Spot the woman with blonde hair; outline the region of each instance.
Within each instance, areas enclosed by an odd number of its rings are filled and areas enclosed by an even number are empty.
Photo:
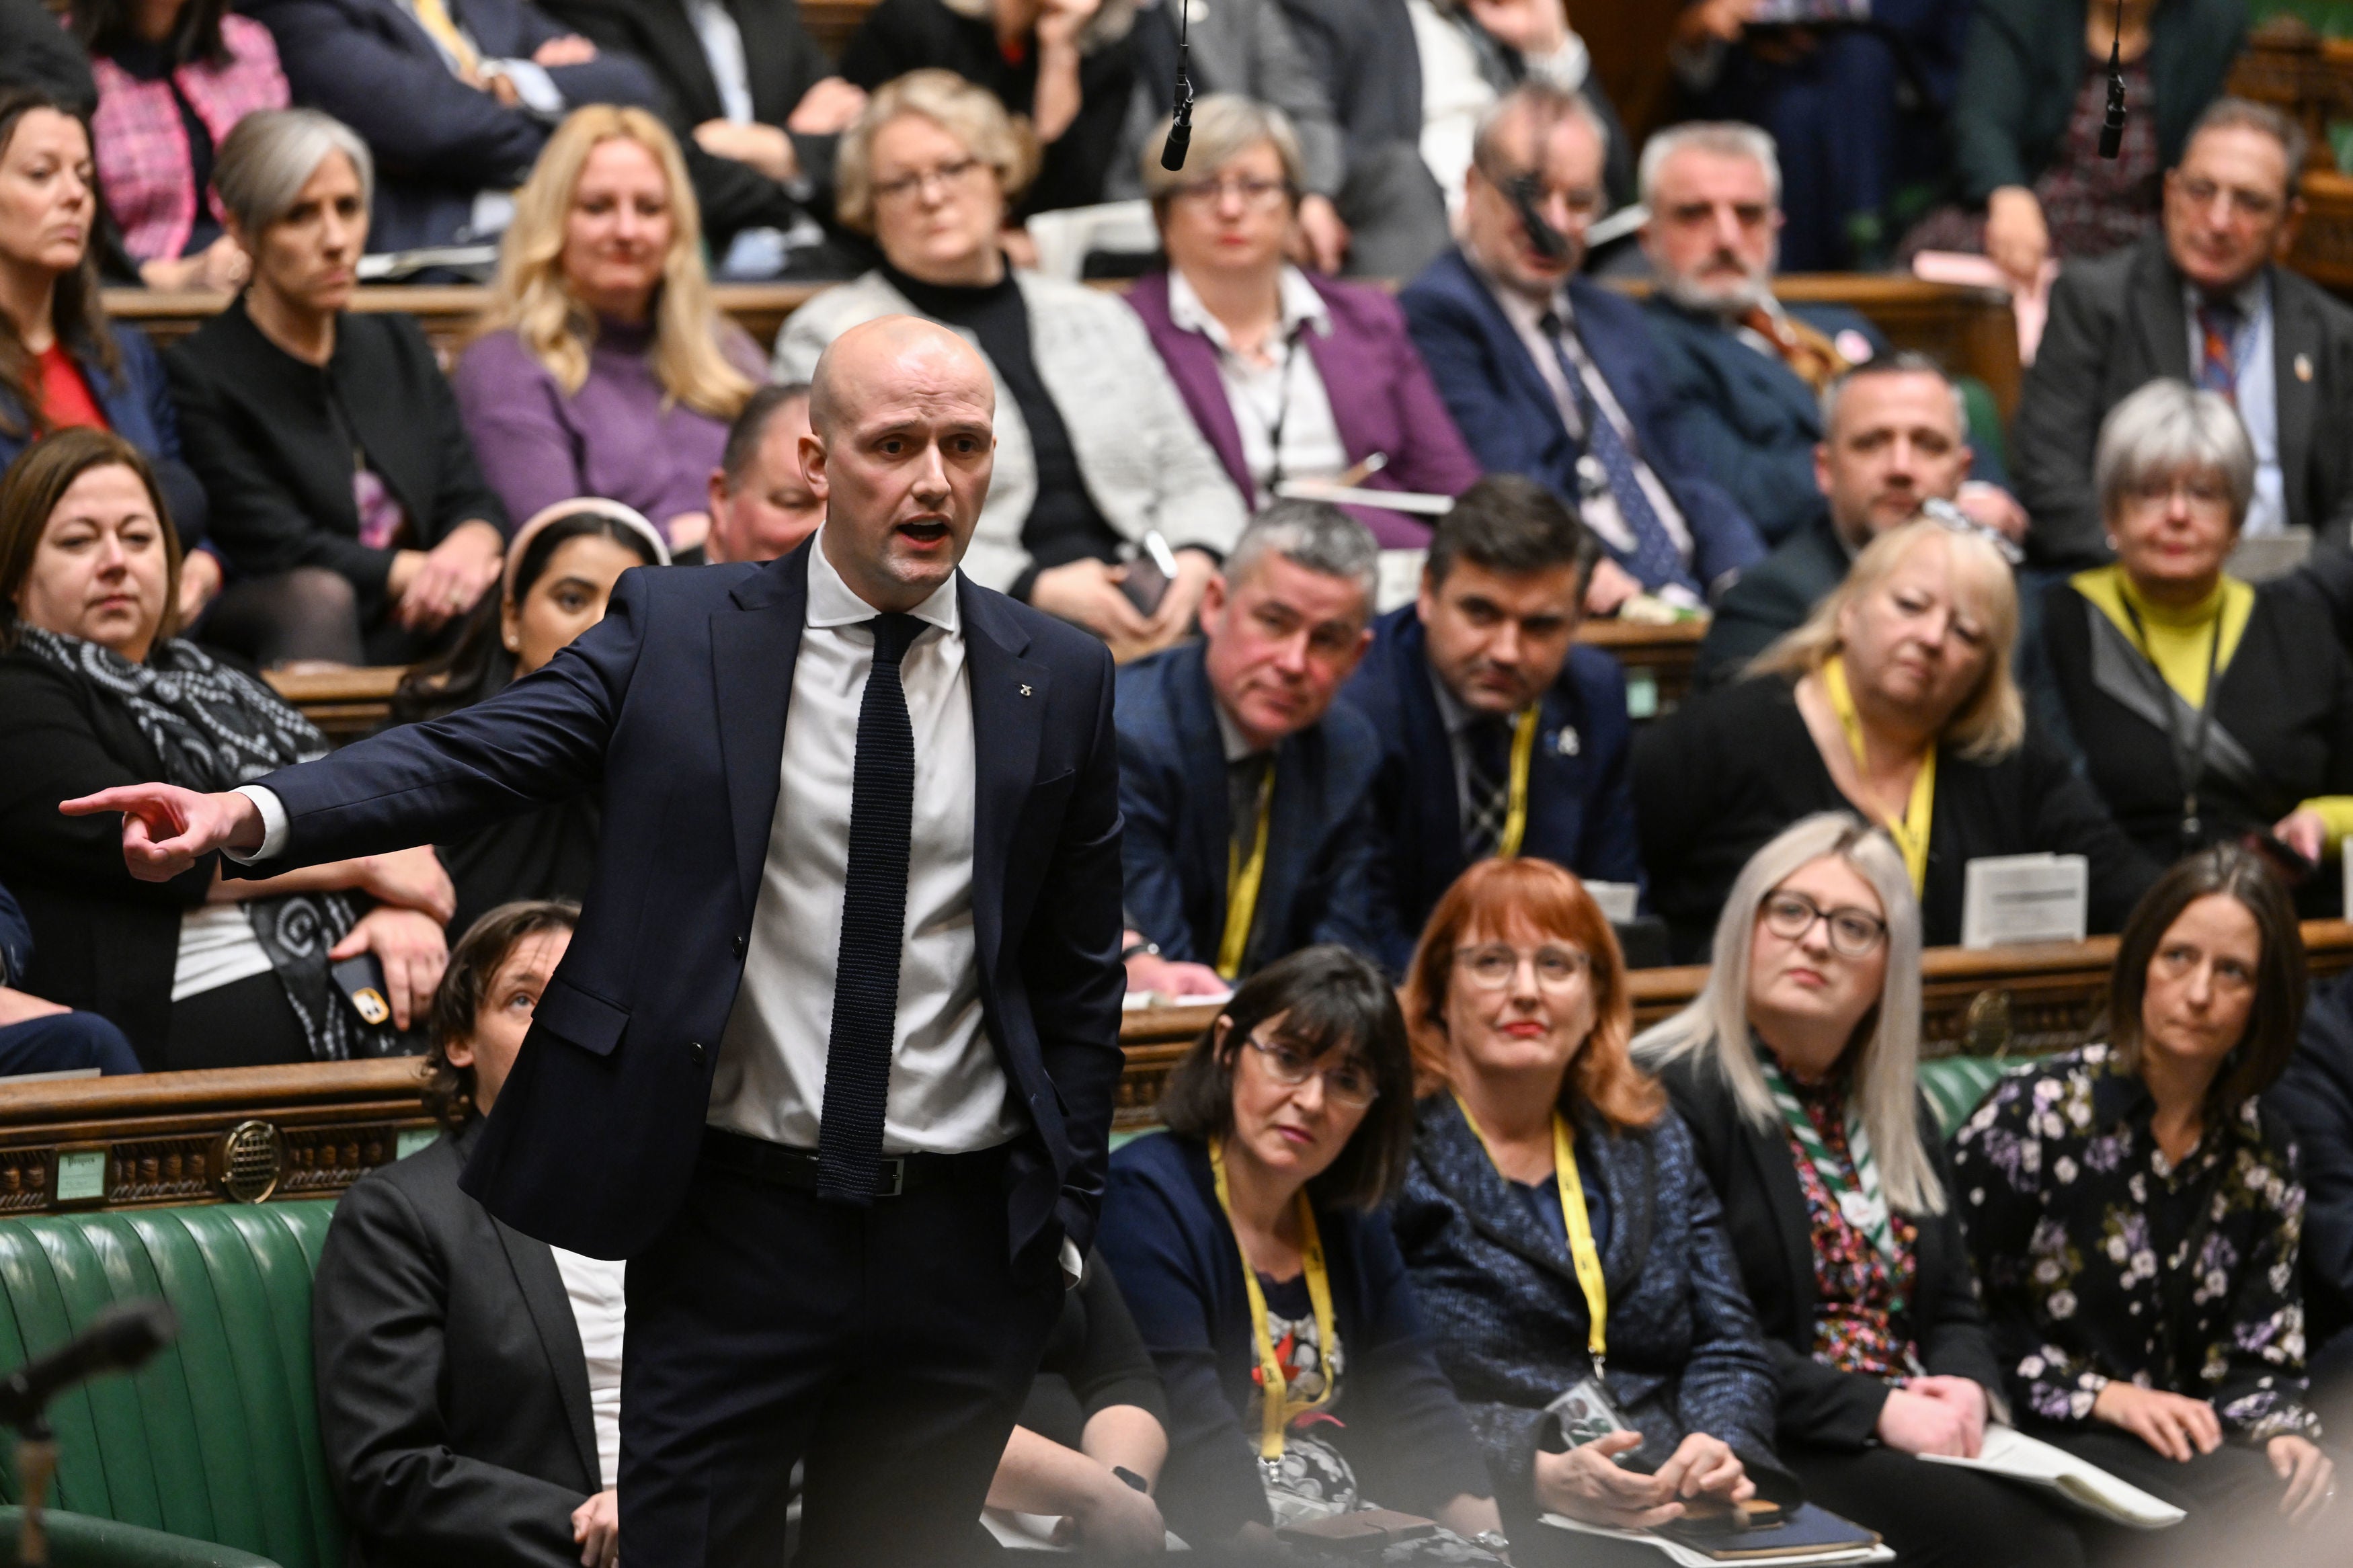
[[[1701,961],[1728,890],[1751,855],[1782,828],[1814,811],[1852,810],[1885,827],[1898,847],[1931,946],[1959,942],[1967,865],[1974,858],[2036,852],[2084,854],[2090,864],[2090,930],[2115,931],[2158,870],[2126,838],[2053,742],[2028,731],[2010,662],[2018,625],[2017,590],[1999,546],[1978,531],[1925,519],[1888,531],[1862,551],[1844,582],[1799,626],[1757,657],[1740,683],[1692,700],[1637,741],[1633,770],[1643,862],[1679,960]]]
[[[1935,1113],[1918,1091],[1921,916],[1902,852],[1851,812],[1808,816],[1772,838],[1742,867],[1720,915],[1708,981],[1689,1006],[1634,1041],[1634,1059],[1658,1072],[1723,1208],[1746,1293],[1760,1321],[1779,1390],[1777,1450],[1814,1502],[1881,1532],[1906,1565],[2081,1564],[2084,1549],[2060,1507],[1989,1476],[1919,1461],[1918,1455],[1976,1456],[2002,1388],[1958,1221]]]
[[[487,477],[514,517],[527,517],[559,500],[586,495],[619,501],[653,519],[674,548],[699,543],[708,527],[707,479],[723,450],[728,426],[763,377],[757,345],[714,308],[704,265],[700,216],[679,145],[656,116],[638,108],[597,104],[574,111],[555,132],[519,195],[490,301],[452,377],[461,410]]]
[[[1746,1298],[1718,1199],[1659,1088],[1628,1056],[1632,1016],[1624,961],[1606,917],[1572,873],[1539,858],[1479,861],[1438,902],[1408,973],[1404,1005],[1419,1091],[1413,1158],[1391,1219],[1440,1359],[1481,1442],[1518,1563],[1576,1562],[1613,1561],[1603,1543],[1540,1527],[1547,1510],[1611,1528],[1649,1528],[1705,1505],[1744,1501],[1762,1487],[1793,1501],[1798,1489],[1774,1455],[1774,1369]],[[1584,1415],[1559,1407],[1563,1394],[1589,1387]]]
[[[1035,138],[988,93],[945,70],[917,70],[882,86],[839,144],[836,167],[842,222],[874,237],[885,259],[877,269],[819,296],[794,314],[778,337],[774,368],[779,380],[808,380],[824,348],[849,328],[887,314],[916,314],[942,322],[974,342],[990,364],[996,384],[996,458],[990,490],[962,568],[976,582],[1096,632],[1124,658],[1168,647],[1187,633],[1211,573],[1247,520],[1242,499],[1192,421],[1138,317],[1111,294],[1015,268],[1001,243],[1008,213],[1039,168]],[[1130,594],[1129,561],[1156,531],[1177,566],[1164,592]]]

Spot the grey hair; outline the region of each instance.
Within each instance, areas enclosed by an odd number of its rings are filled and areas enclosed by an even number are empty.
[[[1699,121],[1672,127],[1654,133],[1642,149],[1638,167],[1638,183],[1641,202],[1655,214],[1657,209],[1656,186],[1665,163],[1677,153],[1690,149],[1728,157],[1746,157],[1761,166],[1767,177],[1771,205],[1779,207],[1783,186],[1776,141],[1769,133],[1756,126],[1734,121]]]
[[[1759,1065],[1747,1013],[1751,952],[1757,914],[1767,898],[1799,869],[1819,859],[1838,857],[1873,888],[1886,925],[1884,977],[1879,999],[1856,1026],[1870,1031],[1852,1051],[1854,1093],[1887,1200],[1894,1209],[1915,1215],[1944,1213],[1947,1197],[1920,1133],[1916,1080],[1921,1017],[1921,920],[1904,858],[1886,836],[1850,812],[1810,814],[1784,830],[1752,856],[1732,886],[1717,923],[1708,979],[1691,1005],[1636,1037],[1631,1048],[1637,1063],[1652,1072],[1684,1057],[1713,1067],[1747,1121],[1761,1131],[1778,1130],[1782,1121]]]
[[[2242,524],[2253,493],[2256,462],[2250,437],[2233,406],[2219,394],[2200,390],[2179,379],[2162,378],[2147,383],[2115,405],[2103,421],[2094,451],[2094,481],[2102,519],[2117,517],[2131,489],[2188,471],[2219,470],[2228,487],[2233,531]]]
[[[1161,151],[1170,130],[1171,117],[1164,116],[1146,140],[1139,160],[1143,194],[1159,209],[1168,198],[1203,176],[1212,174],[1261,141],[1273,145],[1295,205],[1306,184],[1305,163],[1294,127],[1282,110],[1237,94],[1211,93],[1196,100],[1187,169],[1171,172],[1161,165]]]
[[[1582,122],[1606,152],[1610,138],[1599,116],[1581,92],[1570,91],[1531,78],[1503,94],[1479,116],[1472,143],[1473,164],[1490,182],[1498,185],[1523,171],[1504,167],[1499,140],[1504,124],[1525,112],[1535,117],[1541,134],[1566,120]]]
[[[1825,440],[1834,427],[1838,406],[1850,384],[1862,377],[1888,374],[1931,374],[1946,384],[1953,401],[1957,435],[1964,443],[1968,439],[1969,417],[1966,396],[1946,368],[1935,356],[1921,351],[1908,349],[1866,360],[1839,374],[1824,385],[1819,396],[1820,419]]]
[[[2297,195],[2309,148],[2308,135],[2297,122],[2274,107],[2242,97],[2229,96],[2213,100],[2199,117],[2182,144],[2185,151],[2205,131],[2239,127],[2270,136],[2281,144],[2285,158],[2285,198],[2292,200]]]
[[[1332,502],[1282,498],[1271,503],[1249,522],[1228,554],[1223,574],[1229,584],[1243,580],[1264,554],[1276,553],[1310,571],[1351,581],[1363,592],[1368,617],[1377,583],[1379,546],[1366,527]]]
[[[220,144],[211,181],[224,205],[248,236],[257,237],[285,216],[300,197],[301,191],[330,154],[340,152],[349,160],[358,181],[363,207],[373,210],[374,163],[364,141],[346,124],[316,109],[259,110],[244,116]]]

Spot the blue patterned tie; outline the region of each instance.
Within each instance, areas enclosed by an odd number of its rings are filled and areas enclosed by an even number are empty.
[[[2197,382],[2200,389],[2216,393],[2235,404],[2236,379],[2235,340],[2243,318],[2234,304],[2223,302],[2199,305],[2196,316],[2201,335],[2201,361]]]
[[[1635,458],[1618,429],[1599,407],[1564,340],[1566,323],[1554,312],[1546,312],[1540,323],[1576,400],[1589,455],[1599,462],[1607,484],[1623,522],[1633,538],[1633,546],[1621,562],[1648,592],[1679,584],[1696,595],[1702,594],[1641,483]]]
[[[896,1019],[912,830],[915,751],[902,679],[901,661],[925,624],[909,614],[885,614],[868,623],[875,636],[873,663],[860,707],[837,978],[819,1134],[818,1195],[864,1206],[876,1190]]]

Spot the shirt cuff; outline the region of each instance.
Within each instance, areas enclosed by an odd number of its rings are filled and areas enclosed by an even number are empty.
[[[482,69],[503,76],[512,83],[522,105],[537,113],[551,118],[559,117],[565,112],[565,100],[546,68],[528,59],[500,58],[483,61]]]
[[[1064,1237],[1060,1253],[1060,1262],[1063,1274],[1066,1289],[1075,1288],[1080,1281],[1083,1271],[1083,1258],[1071,1239]]]
[[[253,851],[240,852],[233,848],[224,848],[223,854],[242,865],[272,859],[285,852],[290,822],[282,803],[273,791],[257,784],[241,785],[232,792],[245,796],[253,802],[262,819],[264,834],[261,845]]]

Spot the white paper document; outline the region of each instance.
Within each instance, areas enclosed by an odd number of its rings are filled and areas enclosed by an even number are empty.
[[[2086,932],[2088,903],[2088,862],[2084,856],[2042,854],[1975,858],[1966,862],[1962,946],[1979,949],[2014,943],[2082,942]]]
[[[2053,1491],[2083,1510],[2136,1529],[2158,1530],[2176,1524],[2186,1517],[2185,1511],[2062,1449],[2003,1426],[1988,1426],[1978,1458],[1967,1459],[1937,1455],[1919,1455],[1923,1460],[1985,1471]]]
[[[1722,1561],[1662,1535],[1636,1531],[1621,1531],[1581,1522],[1562,1515],[1546,1512],[1540,1517],[1546,1525],[1576,1532],[1651,1546],[1681,1568],[1722,1568]],[[1886,1563],[1895,1562],[1895,1552],[1883,1544],[1772,1559],[1773,1568],[1813,1568],[1817,1565]]]

